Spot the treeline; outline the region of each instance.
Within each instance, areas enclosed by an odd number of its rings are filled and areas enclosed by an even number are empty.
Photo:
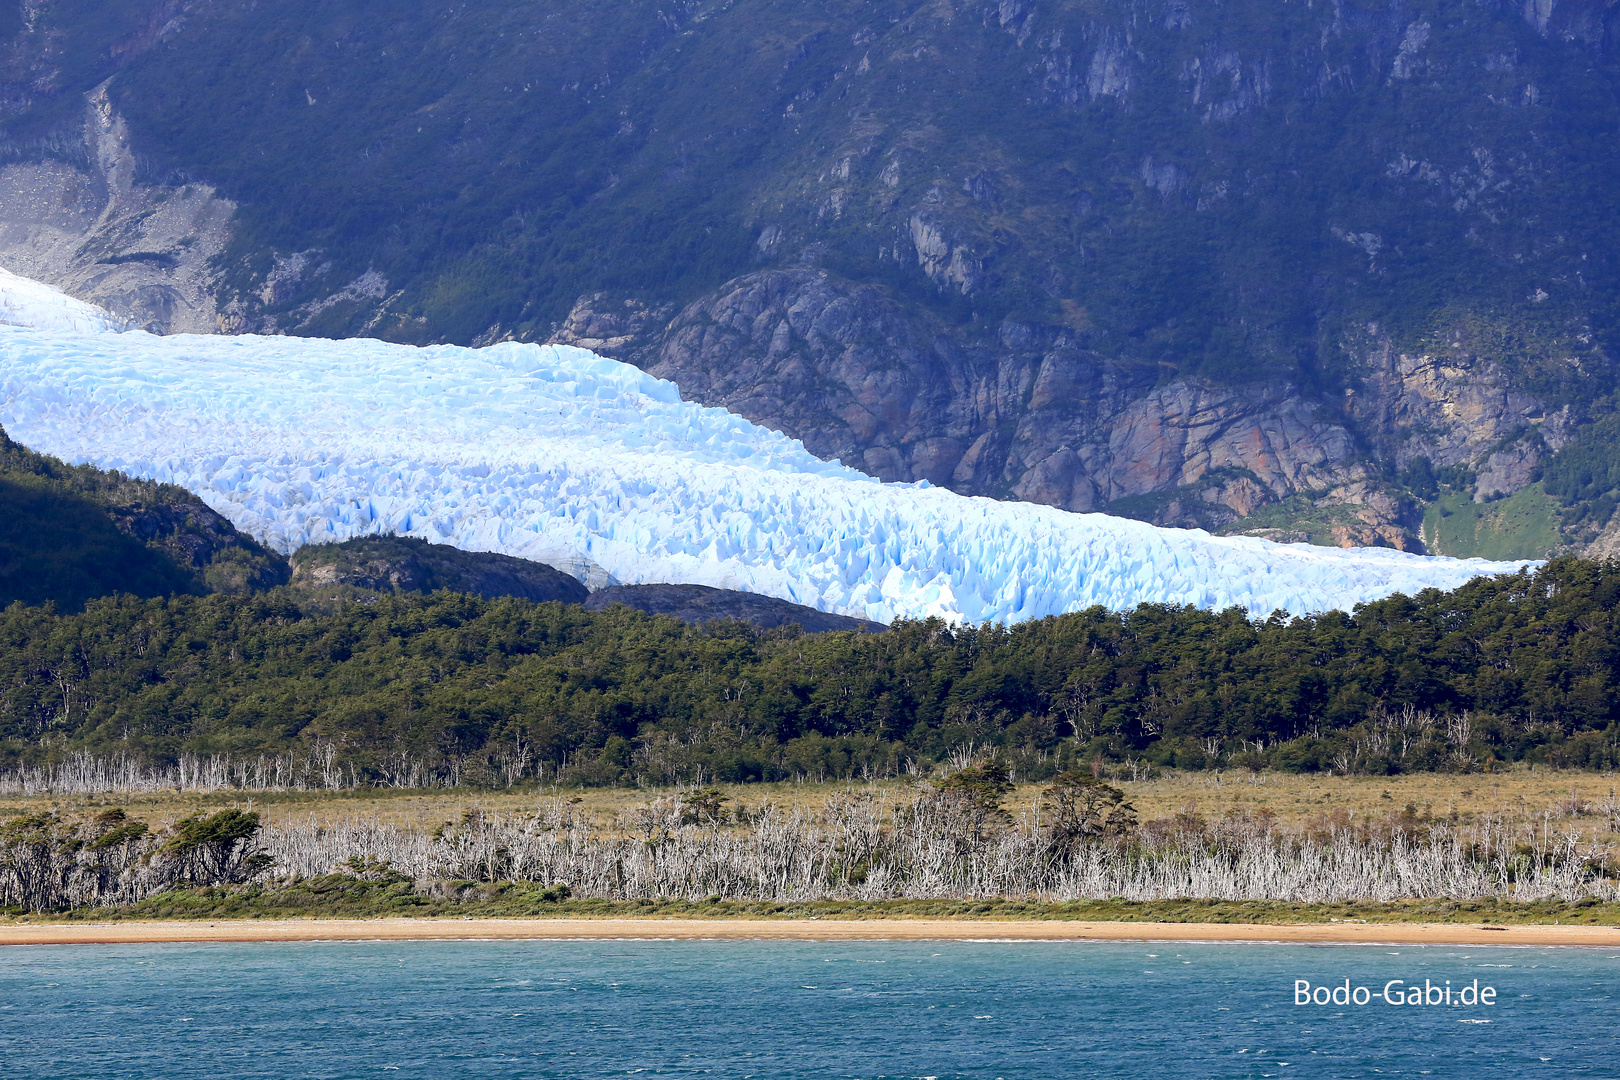
[[[245,597],[93,600],[80,615],[14,604],[0,616],[0,761],[35,766],[82,752],[164,763],[184,754],[277,755],[325,745],[360,782],[401,783],[402,771],[454,760],[461,783],[538,775],[584,784],[886,775],[925,769],[967,744],[996,748],[1022,779],[1041,779],[1077,760],[1353,772],[1484,769],[1517,759],[1607,769],[1620,759],[1616,674],[1620,659],[1620,565],[1560,559],[1537,571],[1297,619],[1146,605],[1125,614],[1098,609],[1008,627],[902,622],[885,634],[764,632],[734,621],[698,627],[617,607],[597,614],[575,606],[437,593],[312,610],[286,589]]]

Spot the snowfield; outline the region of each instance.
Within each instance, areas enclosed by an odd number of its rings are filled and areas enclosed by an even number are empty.
[[[38,451],[189,488],[245,531],[279,549],[385,531],[549,562],[592,584],[675,582],[739,589],[884,622],[903,617],[1017,621],[1101,604],[1116,610],[1150,602],[1304,613],[1514,570],[1523,564],[1419,557],[1381,549],[1341,550],[1158,528],[1126,519],[961,496],[925,485],[886,484],[811,455],[797,442],[726,412],[681,401],[676,386],[576,348],[507,344],[481,349],[276,337],[155,336],[119,329],[111,315],[8,273],[1,280],[0,334],[0,422],[14,439]]]

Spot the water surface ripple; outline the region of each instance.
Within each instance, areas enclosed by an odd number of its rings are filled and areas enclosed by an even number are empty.
[[[1043,942],[458,941],[444,942],[11,947],[0,950],[0,1076],[76,1078],[709,1076],[779,1078],[1173,1078],[1618,1075],[1620,1055],[1611,994],[1620,950]],[[1497,987],[1495,1006],[1295,1006],[1295,979],[1382,989],[1389,981]]]

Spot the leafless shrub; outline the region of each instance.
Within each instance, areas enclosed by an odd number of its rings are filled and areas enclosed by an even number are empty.
[[[544,799],[529,813],[468,812],[462,821],[433,831],[360,818],[329,824],[308,820],[265,828],[252,838],[197,826],[190,839],[215,847],[182,851],[186,822],[153,833],[120,817],[69,822],[46,815],[0,822],[0,904],[36,908],[130,903],[179,885],[265,879],[297,880],[332,874],[395,874],[429,895],[458,896],[477,882],[522,881],[593,898],[782,901],[907,898],[1060,900],[1201,898],[1315,903],[1401,899],[1620,900],[1612,851],[1584,841],[1555,814],[1485,817],[1466,825],[1440,824],[1408,812],[1358,824],[1341,815],[1286,829],[1265,812],[1207,820],[1194,809],[1135,827],[1127,805],[1094,776],[1076,774],[1045,792],[1033,812],[998,820],[946,785],[920,784],[905,796],[874,788],[849,788],[817,811],[766,804],[742,816],[694,816],[681,794],[670,794],[596,825],[565,799]]]
[[[1532,822],[1490,818],[1467,828],[1386,823],[1353,827],[1336,819],[1300,829],[1283,829],[1268,814],[1233,816],[1209,823],[1191,811],[1129,831],[1120,824],[1078,838],[1031,814],[1002,829],[974,832],[971,808],[932,787],[898,801],[881,791],[853,789],[829,801],[820,814],[766,804],[744,825],[683,822],[680,799],[669,797],[618,817],[604,829],[593,828],[568,804],[551,799],[531,814],[475,814],[436,835],[361,820],[335,827],[308,825],[266,831],[263,848],[276,862],[270,873],[311,875],[331,872],[353,856],[386,863],[422,882],[515,880],[568,886],[573,895],[618,900],[671,898],[773,901],[910,898],[1069,900],[1119,897],[1134,901],[1186,897],[1309,903],[1410,898],[1539,900],[1620,899],[1620,890],[1601,868],[1608,854]],[[1117,809],[1104,800],[1102,823]]]
[[[490,749],[465,757],[448,757],[430,763],[403,750],[382,756],[364,770],[340,755],[340,747],[320,740],[302,749],[274,755],[182,755],[171,765],[146,764],[123,753],[102,757],[79,751],[52,765],[0,770],[0,795],[87,795],[165,791],[197,792],[338,791],[374,786],[407,789],[456,787],[476,777],[487,786],[514,786],[529,780],[557,779],[559,766],[535,759],[530,746],[520,737],[507,747]]]

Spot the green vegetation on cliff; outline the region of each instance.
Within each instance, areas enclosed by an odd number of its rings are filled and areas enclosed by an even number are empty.
[[[106,78],[150,175],[208,182],[242,205],[228,269],[240,299],[283,316],[375,269],[399,295],[375,330],[415,340],[470,340],[491,328],[543,337],[581,293],[601,289],[680,301],[758,266],[819,262],[852,279],[885,284],[907,303],[994,330],[1003,317],[1071,327],[1091,348],[1142,364],[1227,379],[1343,380],[1343,332],[1376,319],[1412,348],[1466,326],[1494,327],[1489,356],[1529,370],[1538,393],[1569,382],[1564,348],[1602,358],[1575,337],[1593,330],[1606,342],[1617,304],[1615,195],[1620,179],[1615,56],[1602,11],[1563,4],[1533,11],[1452,1],[1325,6],[1195,0],[1152,8],[1120,0],[1090,6],[836,1],[807,7],[778,0],[437,5],[296,0],[276,4],[191,5],[179,19],[165,1],[52,4],[13,27],[3,124],[14,148],[57,145],[83,94]],[[332,334],[372,327],[377,306],[358,296],[322,307],[304,330]],[[257,299],[278,257],[302,251],[312,255]]]
[[[1478,504],[1468,492],[1449,492],[1428,506],[1424,519],[1423,538],[1431,554],[1463,558],[1477,557],[1494,560],[1541,559],[1555,553],[1564,542],[1559,532],[1559,508],[1540,484],[1532,484],[1506,498]]]

